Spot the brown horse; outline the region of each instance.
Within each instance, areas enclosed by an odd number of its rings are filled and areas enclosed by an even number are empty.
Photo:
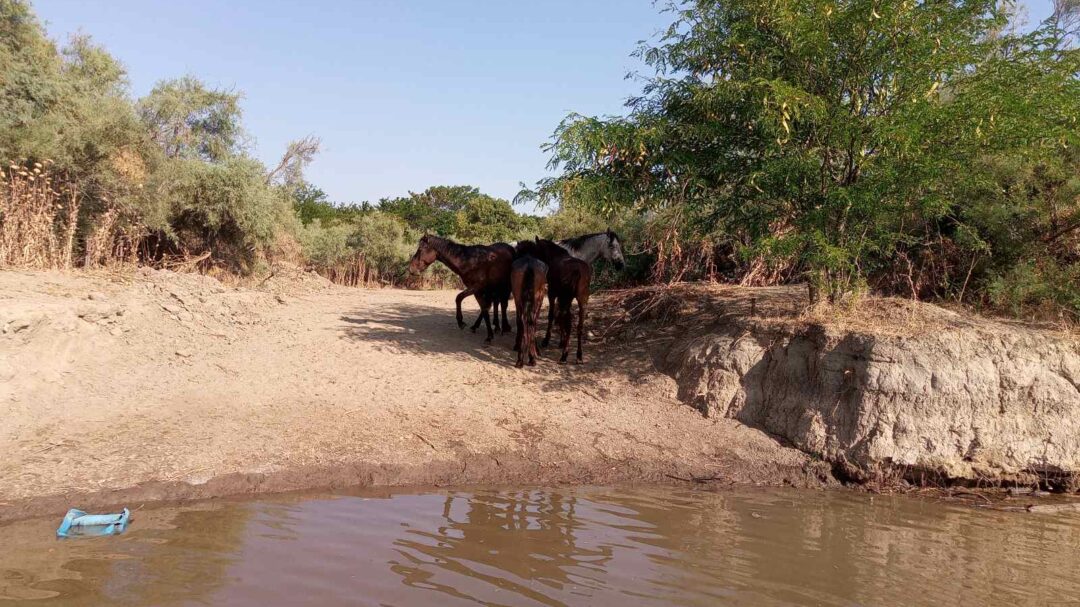
[[[485,323],[488,335],[485,341],[490,342],[494,335],[489,316],[490,305],[495,302],[504,290],[508,290],[510,268],[513,257],[505,248],[478,245],[468,246],[456,243],[451,240],[432,235],[425,235],[420,240],[417,250],[410,260],[409,271],[414,274],[422,273],[430,264],[440,261],[460,277],[466,288],[456,296],[456,318],[459,328],[465,328],[461,306],[462,300],[471,295],[475,297],[481,309],[481,314],[473,328],[478,327],[481,320]],[[496,324],[498,319],[496,310]]]
[[[509,283],[504,284],[492,289],[491,295],[494,299],[496,311],[494,317],[497,326],[498,322],[498,308],[501,304],[502,312],[502,332],[509,333],[512,329],[508,319],[508,307],[511,291]],[[491,248],[501,250],[508,254],[513,258],[515,251],[514,247],[506,243],[497,242],[490,245]]]
[[[514,349],[518,352],[516,367],[521,368],[525,363],[525,358],[527,353],[529,366],[533,366],[539,354],[535,341],[536,329],[546,292],[548,267],[545,263],[529,255],[524,255],[515,260],[512,265],[510,280],[515,305],[517,325],[517,335]]]
[[[558,323],[561,333],[560,348],[562,352],[560,363],[568,361],[569,343],[572,327],[572,315],[571,308],[574,298],[578,303],[577,346],[577,362],[583,362],[583,331],[589,294],[589,286],[591,279],[591,267],[588,263],[573,257],[563,248],[555,242],[538,238],[533,241],[522,241],[517,244],[516,252],[518,257],[529,255],[545,262],[548,267],[548,300],[555,313],[554,318],[555,323],[551,323],[552,315],[549,310],[549,322],[544,340],[541,345],[546,348],[550,341],[552,324]]]

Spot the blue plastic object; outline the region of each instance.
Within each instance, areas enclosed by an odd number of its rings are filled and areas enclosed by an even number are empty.
[[[56,532],[58,538],[81,536],[102,536],[120,534],[126,529],[130,518],[130,511],[125,507],[121,513],[115,514],[91,515],[77,509],[72,509],[68,511]]]

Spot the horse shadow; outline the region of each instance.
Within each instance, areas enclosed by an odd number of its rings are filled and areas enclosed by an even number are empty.
[[[497,333],[491,343],[484,343],[485,332],[483,325],[474,333],[467,327],[463,330],[458,328],[452,310],[433,306],[413,304],[406,304],[388,308],[358,310],[340,316],[342,339],[371,343],[375,348],[389,352],[404,352],[422,355],[434,355],[476,359],[487,362],[498,362],[505,358],[512,361],[514,333]]]
[[[631,347],[624,343],[585,343],[585,364],[573,363],[573,344],[571,348],[571,362],[559,365],[558,330],[553,331],[550,346],[544,348],[536,366],[515,369],[516,354],[513,350],[517,332],[497,333],[491,343],[485,343],[483,326],[475,334],[467,327],[462,331],[457,326],[452,309],[424,304],[405,304],[392,307],[363,309],[341,315],[341,339],[363,342],[388,353],[408,353],[421,356],[448,357],[464,360],[477,360],[507,371],[507,379],[516,378],[523,383],[537,385],[540,389],[582,391],[597,399],[605,398],[608,392],[604,380],[613,376],[630,383],[643,382],[647,375],[657,373],[656,358],[648,352],[648,344],[643,342]],[[543,314],[538,331],[538,339],[546,328],[546,314]],[[510,311],[510,322],[515,325],[514,311]],[[466,313],[467,322],[473,317]]]

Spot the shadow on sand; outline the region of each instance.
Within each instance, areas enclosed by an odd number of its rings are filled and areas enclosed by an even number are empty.
[[[536,366],[519,371],[514,368],[516,354],[513,350],[516,333],[497,333],[492,343],[484,344],[484,328],[473,334],[467,326],[463,331],[457,327],[452,309],[426,305],[404,304],[391,307],[360,310],[342,316],[342,338],[371,344],[389,353],[404,353],[480,361],[491,364],[494,368],[518,373],[523,381],[539,384],[541,388],[584,391],[599,400],[606,396],[607,390],[598,376],[616,375],[631,383],[642,382],[646,376],[657,372],[654,350],[645,339],[632,344],[603,345],[585,342],[585,364],[573,363],[574,348],[572,340],[569,364],[558,365],[558,330],[552,332],[551,346],[542,350],[542,356]],[[537,333],[546,329],[546,312]],[[510,315],[511,324],[516,323],[512,309]]]

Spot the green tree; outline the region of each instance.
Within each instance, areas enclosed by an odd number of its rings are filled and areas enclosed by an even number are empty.
[[[774,2],[701,0],[675,4],[676,19],[658,45],[641,49],[640,54],[657,72],[624,118],[594,118],[572,115],[560,125],[549,149],[561,175],[542,182],[536,194],[542,203],[557,200],[600,208],[671,209],[691,234],[727,240],[746,258],[756,256],[793,265],[833,298],[868,280],[887,286],[904,284],[914,274],[925,278],[917,292],[943,295],[964,279],[931,266],[950,263],[947,249],[971,243],[965,200],[973,163],[989,154],[1048,153],[1077,145],[1077,54],[1060,44],[1061,32],[1050,24],[1027,36],[1004,33],[1005,15],[997,0],[934,2],[855,0],[778,0]]]
[[[467,199],[460,209],[454,213],[453,235],[462,242],[478,244],[486,244],[494,242],[517,240],[524,225],[519,216],[508,201],[482,194],[478,194]]]
[[[410,192],[408,196],[381,200],[378,205],[379,209],[402,218],[407,224],[418,230],[448,236],[452,234],[455,226],[455,214],[464,207],[469,200],[480,195],[479,189],[471,186],[433,186],[420,193]]]
[[[210,88],[191,75],[177,79],[159,82],[150,93],[137,104],[139,114],[149,130],[152,138],[169,158],[194,158],[217,163],[244,150],[245,136],[241,123],[240,94]]]

